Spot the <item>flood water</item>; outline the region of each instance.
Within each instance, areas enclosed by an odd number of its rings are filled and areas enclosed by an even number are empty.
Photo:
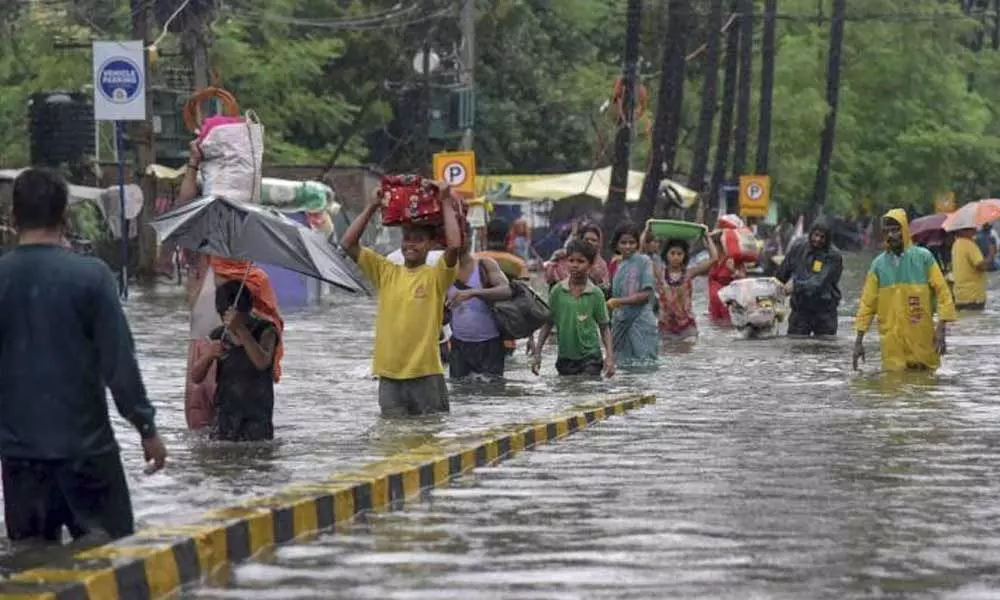
[[[878,374],[877,336],[871,335],[863,374],[851,373],[852,319],[866,259],[852,256],[845,276],[840,338],[835,342],[780,340],[736,341],[730,331],[713,329],[702,319],[702,336],[696,345],[667,348],[657,372],[620,373],[612,382],[564,382],[555,377],[553,354],[547,354],[541,378],[532,376],[521,353],[510,361],[505,386],[452,385],[452,414],[440,418],[399,423],[381,421],[369,368],[374,303],[340,295],[315,309],[288,315],[283,381],[276,390],[276,444],[252,448],[211,444],[184,430],[183,387],[188,325],[180,290],[168,287],[136,293],[128,305],[146,378],[171,455],[167,471],[143,476],[137,437],[115,416],[140,526],[191,521],[206,510],[363,464],[437,437],[456,436],[554,413],[584,399],[642,389],[656,393],[656,405],[597,424],[564,440],[463,477],[416,507],[362,519],[346,531],[278,549],[275,556],[236,568],[227,588],[202,587],[185,593],[190,598],[517,598],[1000,598],[997,558],[1000,553],[1000,411],[995,406],[1000,338],[1000,274],[991,285],[993,297],[985,314],[966,316],[950,330],[949,354],[937,376],[890,377]],[[699,314],[705,313],[704,285],[697,293]]]

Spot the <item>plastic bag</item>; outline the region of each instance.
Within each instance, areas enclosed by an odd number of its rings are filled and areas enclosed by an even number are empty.
[[[203,158],[201,167],[203,195],[212,195],[235,201],[251,203],[259,203],[261,198],[261,188],[263,152],[263,127],[252,112],[238,122],[229,121],[216,123],[205,132],[200,144]]]
[[[748,229],[736,230],[738,229],[727,229],[722,232],[722,238],[721,238],[724,254],[738,263],[752,263],[757,261],[759,256],[759,247],[756,239]]]
[[[775,334],[779,323],[783,323],[787,314],[786,296],[783,285],[775,278],[749,278],[734,281],[719,291],[719,298],[729,307],[732,324],[739,331],[752,329],[758,332]]]

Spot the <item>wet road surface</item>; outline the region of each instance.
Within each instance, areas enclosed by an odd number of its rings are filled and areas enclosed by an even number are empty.
[[[878,374],[877,335],[869,335],[869,362],[861,374],[850,373],[851,323],[863,269],[856,258],[845,276],[840,338],[834,342],[781,340],[734,341],[731,332],[713,329],[702,320],[702,337],[696,345],[666,348],[658,371],[624,372],[610,382],[562,382],[554,375],[554,355],[547,355],[541,379],[531,375],[521,354],[510,362],[508,383],[500,388],[474,384],[452,386],[452,415],[418,422],[388,423],[379,419],[368,363],[372,337],[372,305],[339,296],[323,307],[289,316],[284,382],[277,388],[275,445],[253,448],[212,444],[184,431],[183,380],[187,324],[179,292],[167,289],[134,297],[129,307],[149,388],[172,453],[169,470],[153,476],[142,476],[137,438],[115,417],[140,525],[188,522],[205,510],[378,459],[434,437],[453,436],[550,414],[579,400],[640,388],[657,393],[657,405],[594,426],[555,444],[462,478],[449,488],[432,491],[429,502],[402,512],[371,516],[337,535],[323,534],[317,542],[285,546],[263,562],[237,567],[227,588],[201,588],[185,594],[193,598],[937,598],[1000,598],[996,557],[1000,548],[1000,412],[995,408],[1000,340],[1000,279],[985,314],[965,316],[951,331],[949,354],[937,376],[890,377]],[[696,288],[699,315],[705,312],[703,285]]]

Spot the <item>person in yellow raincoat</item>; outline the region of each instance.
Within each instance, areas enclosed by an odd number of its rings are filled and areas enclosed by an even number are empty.
[[[863,339],[874,317],[878,317],[883,369],[887,371],[920,370],[936,370],[940,364],[940,356],[945,353],[945,323],[955,321],[957,317],[951,293],[935,258],[927,249],[912,244],[907,216],[903,209],[892,209],[883,216],[882,227],[886,248],[873,262],[867,275],[856,319],[857,336],[853,356],[853,368],[857,369],[859,359],[864,360]],[[933,317],[936,308],[939,319],[935,328]]]

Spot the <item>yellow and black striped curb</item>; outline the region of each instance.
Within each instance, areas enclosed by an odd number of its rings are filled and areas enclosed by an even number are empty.
[[[234,507],[214,511],[193,525],[143,530],[130,537],[74,555],[66,561],[19,573],[0,584],[0,600],[144,600],[165,597],[186,585],[202,581],[225,570],[230,564],[244,561],[281,543],[299,539],[347,522],[360,513],[401,508],[407,500],[419,500],[423,491],[445,485],[454,477],[572,433],[604,419],[655,402],[654,395],[632,395],[574,408],[570,413],[525,424],[493,428],[480,437],[422,446],[352,472],[339,474],[319,483],[293,486],[272,497],[262,498]]]

